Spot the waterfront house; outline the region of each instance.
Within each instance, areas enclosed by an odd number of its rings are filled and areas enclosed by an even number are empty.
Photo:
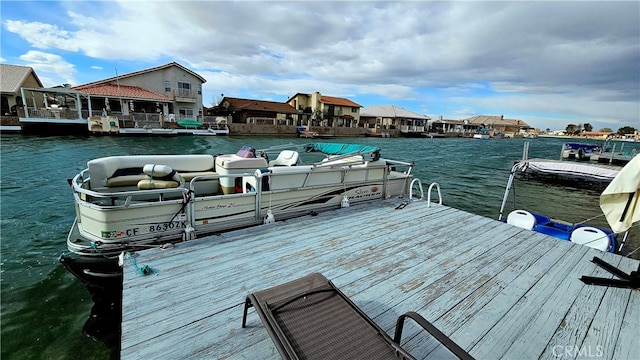
[[[463,119],[470,124],[480,125],[481,126],[493,135],[503,135],[507,137],[514,137],[521,136],[525,133],[532,132],[534,129],[525,122],[517,119],[505,119],[503,115],[497,116],[478,115],[474,117]]]
[[[378,105],[365,108],[360,111],[360,116],[361,122],[366,128],[385,129],[399,129],[402,131],[425,132],[427,123],[430,117],[416,113],[410,111],[393,105]]]
[[[18,116],[17,109],[23,106],[23,100],[21,92],[21,87],[36,88],[44,88],[35,71],[31,67],[5,64],[0,64],[0,81],[1,103],[1,110],[0,114],[3,116]]]
[[[482,124],[472,124],[467,120],[463,120],[445,119],[441,116],[437,119],[428,121],[430,131],[447,134],[448,136],[459,137],[470,137],[477,133],[482,126]]]
[[[206,82],[204,78],[191,70],[175,62],[167,64],[88,83],[72,87],[72,89],[90,94],[93,102],[94,116],[99,116],[104,113],[117,117],[125,122],[124,126],[128,126],[126,122],[131,121],[140,124],[162,124],[162,122],[176,122],[182,119],[193,119],[202,120],[203,116],[202,84]]]
[[[206,110],[208,115],[221,116],[231,118],[230,124],[276,125],[298,125],[298,111],[288,103],[240,98],[224,97],[217,106]]]
[[[358,127],[360,119],[360,109],[362,106],[348,99],[323,95],[318,92],[310,94],[298,93],[287,100],[288,104],[297,109],[300,114],[300,120],[303,125],[307,125],[309,128],[313,126],[328,127]]]

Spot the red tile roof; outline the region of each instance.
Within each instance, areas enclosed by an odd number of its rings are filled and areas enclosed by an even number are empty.
[[[299,113],[296,109],[287,103],[268,101],[250,99],[234,98],[228,97],[224,97],[220,103],[221,105],[228,101],[229,106],[239,110],[267,111],[273,112],[284,113]]]
[[[361,108],[362,106],[348,99],[335,97],[320,95],[320,102],[331,105],[333,105],[355,107]],[[297,93],[291,97],[287,101],[287,103],[291,101],[301,95],[303,96],[310,97],[313,95],[311,94],[301,93]]]
[[[334,97],[327,96],[321,95],[320,100],[323,103],[333,105],[343,106],[356,107],[360,108],[362,106],[350,100],[342,98]]]
[[[96,85],[88,84],[72,87],[72,89],[96,96],[113,97],[121,97],[131,99],[139,99],[159,101],[172,101],[172,98],[135,86],[122,85],[104,84],[94,84]]]

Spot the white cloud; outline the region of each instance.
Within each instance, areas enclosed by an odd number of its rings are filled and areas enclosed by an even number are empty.
[[[20,56],[20,60],[24,61],[26,66],[32,67],[36,72],[45,87],[50,87],[60,85],[63,83],[76,84],[75,75],[76,71],[74,65],[64,60],[61,56],[54,54],[33,50],[32,50]],[[51,76],[46,74],[55,74],[55,76]]]
[[[105,61],[153,63],[176,60],[207,78],[204,93],[254,94],[257,98],[281,100],[297,92],[321,91],[335,96],[372,95],[381,98],[424,101],[419,107],[450,112],[444,115],[518,112],[524,116],[535,113],[549,114],[547,119],[578,116],[635,121],[639,118],[640,78],[640,3],[632,2],[337,2],[117,1],[103,2],[73,2],[58,24],[10,19],[3,22],[6,30],[19,35],[33,47],[51,53],[70,52]],[[436,89],[445,98],[423,93],[424,89]],[[64,60],[58,59],[56,63],[64,67]]]

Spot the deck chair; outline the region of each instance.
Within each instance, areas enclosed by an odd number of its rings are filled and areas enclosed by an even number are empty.
[[[246,327],[247,312],[250,307],[254,307],[283,359],[414,359],[414,357],[400,346],[405,319],[410,318],[421,326],[460,359],[473,359],[469,354],[417,313],[410,312],[398,317],[394,339],[390,338],[387,334],[335,286],[320,273],[313,273],[299,279],[247,295],[245,302],[242,327]]]

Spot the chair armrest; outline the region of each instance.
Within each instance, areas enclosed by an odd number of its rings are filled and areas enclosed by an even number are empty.
[[[397,320],[394,341],[399,345],[400,345],[405,318],[409,318],[413,320],[417,323],[437,340],[447,348],[460,359],[473,360],[474,358],[452,340],[424,318],[416,312],[407,312],[399,317]]]

